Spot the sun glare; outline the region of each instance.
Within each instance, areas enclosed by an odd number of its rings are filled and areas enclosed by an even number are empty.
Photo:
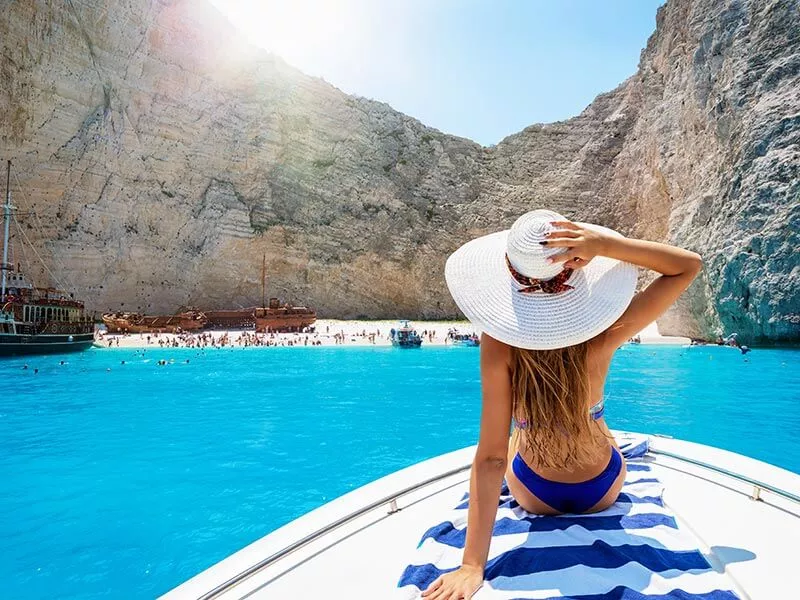
[[[360,18],[361,10],[356,10],[352,0],[333,1],[329,0],[211,0],[248,38],[254,44],[280,56],[295,66],[316,71],[315,75],[321,74],[318,64],[322,55],[327,60],[335,60],[336,54],[351,49],[354,44],[359,44]]]

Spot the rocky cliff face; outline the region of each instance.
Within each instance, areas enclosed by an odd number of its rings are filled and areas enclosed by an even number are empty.
[[[0,149],[14,161],[15,204],[39,215],[18,217],[26,236],[35,244],[51,272],[39,267],[32,273],[40,283],[61,281],[96,309],[171,311],[184,304],[216,307],[259,303],[261,258],[266,253],[269,292],[313,305],[326,317],[443,317],[457,314],[441,278],[446,255],[470,237],[510,225],[521,212],[546,205],[574,218],[599,222],[632,234],[687,245],[706,256],[706,272],[661,324],[664,333],[709,336],[719,326],[752,342],[800,340],[797,244],[800,219],[800,30],[797,1],[672,0],[659,12],[658,27],[642,54],[639,71],[615,90],[599,97],[579,116],[564,122],[533,126],[489,148],[433,130],[381,103],[345,95],[319,79],[307,77],[269,55],[243,45],[224,19],[203,0],[116,0],[100,3],[5,2],[0,19]],[[18,257],[34,265],[32,253],[16,242]]]

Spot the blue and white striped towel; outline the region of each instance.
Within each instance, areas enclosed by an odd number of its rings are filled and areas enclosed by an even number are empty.
[[[678,528],[675,517],[662,503],[663,487],[650,471],[651,466],[632,457],[644,454],[648,445],[634,439],[619,440],[628,461],[628,472],[622,494],[613,506],[599,513],[587,515],[539,516],[524,512],[503,487],[486,569],[486,582],[473,599],[522,600],[733,600],[738,599],[725,576],[713,570],[691,536]],[[460,564],[464,547],[468,500],[466,496],[446,521],[429,529],[423,536],[413,563],[406,567],[398,584],[398,598],[412,600],[442,573],[453,570]]]

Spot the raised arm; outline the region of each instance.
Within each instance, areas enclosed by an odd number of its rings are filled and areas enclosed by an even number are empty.
[[[482,584],[503,478],[506,470],[511,416],[511,385],[509,368],[510,354],[507,346],[483,333],[480,348],[480,360],[482,391],[482,407],[479,440],[471,471],[468,517],[465,548],[461,568],[439,578],[421,595],[427,600],[437,600],[451,598],[470,598]]]
[[[625,312],[603,335],[602,346],[611,352],[664,313],[690,285],[702,267],[701,257],[696,253],[666,244],[607,235],[571,222],[554,222],[556,226],[564,228],[550,233],[546,245],[567,248],[566,252],[554,257],[556,262],[563,262],[569,268],[581,268],[596,256],[606,256],[656,271],[662,274],[645,289],[636,295]]]

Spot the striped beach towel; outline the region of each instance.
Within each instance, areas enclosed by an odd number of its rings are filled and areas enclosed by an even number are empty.
[[[522,600],[733,600],[738,599],[724,575],[714,571],[692,537],[678,527],[675,517],[662,501],[663,487],[653,475],[649,464],[631,457],[646,452],[646,443],[629,439],[621,444],[628,460],[628,472],[622,493],[615,504],[602,512],[585,515],[537,516],[523,511],[503,486],[485,574],[486,582],[473,599]],[[419,598],[420,593],[441,574],[455,569],[461,561],[465,540],[468,500],[467,494],[448,519],[424,532],[414,560],[404,571],[398,584],[398,598],[405,600]]]

